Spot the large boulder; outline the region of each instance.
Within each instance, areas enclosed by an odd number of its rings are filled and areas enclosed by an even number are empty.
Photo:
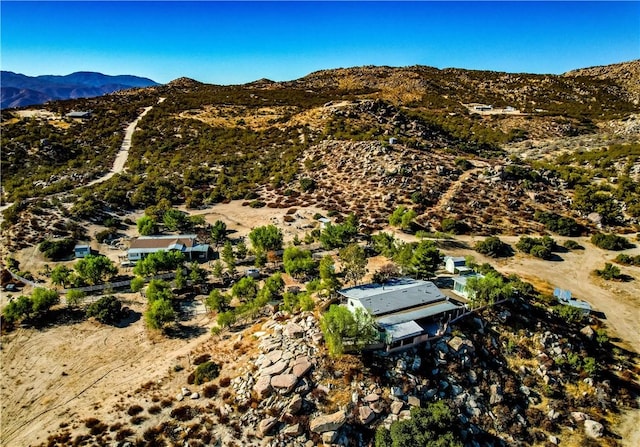
[[[301,411],[303,404],[303,399],[298,393],[291,398],[285,409],[285,412],[290,415],[295,415]]]
[[[261,376],[257,381],[254,386],[254,390],[258,396],[259,399],[263,399],[267,397],[271,394],[272,390],[271,383],[271,376]]]
[[[311,369],[313,365],[312,364],[307,357],[303,357],[295,361],[293,368],[293,374],[300,378],[306,375]]]
[[[336,412],[328,415],[323,415],[313,418],[310,422],[310,430],[315,433],[321,433],[333,431],[337,431],[346,421],[346,413],[343,409]]]
[[[587,436],[595,439],[603,437],[604,427],[601,423],[596,421],[590,420],[585,420],[584,425],[585,433]]]
[[[305,330],[298,324],[297,323],[289,322],[286,326],[284,330],[284,334],[289,337],[292,338],[301,338],[304,334]]]
[[[288,366],[288,362],[284,360],[281,360],[276,363],[260,371],[259,375],[266,375],[268,376],[281,374]]]
[[[375,417],[375,414],[372,409],[367,406],[361,406],[360,408],[359,406],[358,414],[360,422],[365,425],[372,421]]]
[[[258,431],[260,435],[260,436],[264,436],[268,435],[275,426],[277,423],[277,419],[274,417],[266,417],[268,418],[261,420],[258,426]]]
[[[298,377],[293,374],[283,374],[272,377],[270,383],[272,387],[283,391],[285,394],[288,393],[294,389],[298,381]]]

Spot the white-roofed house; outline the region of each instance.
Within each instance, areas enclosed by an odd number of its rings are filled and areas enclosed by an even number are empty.
[[[383,284],[367,284],[340,290],[339,292],[346,300],[346,307],[354,313],[358,308],[363,309],[372,316],[380,332],[380,343],[370,347],[394,351],[411,347],[435,337],[443,335],[447,324],[450,320],[459,316],[465,312],[464,306],[446,296],[437,288],[433,282],[406,278],[400,278],[391,280]]]
[[[142,236],[132,240],[127,254],[129,261],[134,262],[141,260],[151,253],[155,253],[161,251],[169,251],[176,250],[184,253],[187,259],[192,260],[207,260],[209,257],[210,246],[207,244],[201,244],[197,242],[195,235],[160,235],[156,236]]]

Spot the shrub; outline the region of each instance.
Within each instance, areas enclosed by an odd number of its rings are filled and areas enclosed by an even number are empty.
[[[58,260],[66,258],[70,256],[73,252],[75,245],[75,240],[68,238],[64,239],[55,241],[50,240],[46,240],[39,244],[39,251],[43,253],[46,258],[50,260]]]
[[[211,361],[207,361],[197,366],[194,373],[194,384],[197,385],[210,381],[219,376],[220,368],[216,363]]]
[[[617,251],[633,247],[626,238],[613,234],[595,233],[591,238],[591,242],[598,247],[603,249]]]
[[[143,408],[139,405],[135,404],[135,405],[130,406],[127,411],[127,414],[130,416],[134,416],[142,412],[143,410]]]
[[[479,241],[475,244],[474,249],[479,253],[492,257],[503,257],[510,256],[512,253],[511,247],[507,244],[501,241],[498,237],[493,236],[487,238],[483,241]]]
[[[573,218],[565,217],[550,212],[536,211],[534,214],[534,219],[544,224],[545,228],[562,236],[577,236],[581,234],[583,230],[582,226],[576,222]]]
[[[452,218],[444,218],[441,223],[442,231],[446,233],[459,234],[463,234],[469,230],[469,226],[465,223]]]
[[[615,258],[615,262],[624,265],[636,266],[640,266],[640,255],[632,256],[625,254],[620,254]]]
[[[87,317],[94,317],[103,324],[112,324],[119,321],[122,317],[122,303],[114,296],[110,295],[101,298],[97,301],[89,305],[86,312]]]
[[[604,269],[596,269],[594,272],[596,275],[601,277],[606,280],[621,280],[623,277],[619,268],[615,266],[610,263],[605,263]]]
[[[568,240],[564,242],[563,246],[568,249],[571,250],[584,250],[584,247],[575,241],[573,240]]]

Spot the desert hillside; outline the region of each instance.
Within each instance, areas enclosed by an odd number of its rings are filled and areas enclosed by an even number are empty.
[[[257,81],[244,85],[210,85],[182,77],[167,84],[117,92],[102,97],[49,102],[41,107],[1,110],[2,184],[1,360],[2,445],[358,446],[433,445],[437,439],[451,446],[636,446],[640,441],[640,319],[640,113],[637,84],[640,65],[636,62],[573,71],[561,76],[421,67],[358,67],[319,71],[290,82]],[[365,284],[364,290],[390,290],[403,281],[437,289],[437,299],[386,313],[348,311],[346,289]],[[399,293],[384,306],[409,300]]]

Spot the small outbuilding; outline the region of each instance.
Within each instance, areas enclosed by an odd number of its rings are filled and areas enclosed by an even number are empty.
[[[91,254],[91,249],[89,245],[81,244],[75,245],[74,252],[76,258],[83,258]]]
[[[460,268],[466,267],[466,262],[464,257],[458,257],[446,256],[444,259],[445,270],[450,273],[453,274],[459,273]]]

